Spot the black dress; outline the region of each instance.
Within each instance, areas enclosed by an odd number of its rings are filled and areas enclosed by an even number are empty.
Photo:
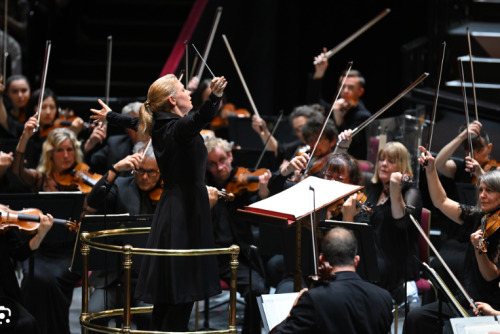
[[[169,112],[155,112],[152,136],[152,144],[164,184],[162,195],[157,206],[146,248],[171,249],[205,249],[214,247],[208,195],[204,180],[206,167],[207,153],[200,131],[214,118],[218,109],[220,99],[211,94],[209,99],[202,106],[199,111],[192,112],[183,117]],[[180,257],[146,256],[143,260],[136,291],[138,299],[154,304],[164,303],[171,304],[187,303],[207,298],[221,292],[216,256]]]

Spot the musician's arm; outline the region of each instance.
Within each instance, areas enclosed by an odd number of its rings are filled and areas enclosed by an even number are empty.
[[[486,253],[480,252],[478,245],[479,245],[479,240],[483,233],[479,230],[471,234],[470,239],[473,246],[474,246],[476,259],[478,264],[479,269],[483,278],[487,281],[492,281],[500,276],[500,270],[489,258]]]

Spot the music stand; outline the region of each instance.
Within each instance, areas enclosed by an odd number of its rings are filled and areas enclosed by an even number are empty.
[[[318,228],[319,229],[327,231],[335,227],[341,227],[353,231],[356,237],[358,244],[358,255],[361,257],[358,265],[356,271],[364,280],[375,283],[380,280],[380,275],[377,260],[374,241],[374,235],[373,226],[366,223],[350,222],[331,220],[320,221]]]
[[[81,257],[81,249],[80,232],[92,232],[113,229],[144,227],[150,227],[152,222],[153,214],[143,215],[135,215],[121,214],[119,215],[90,215],[83,217],[80,226],[74,248],[73,257],[70,269],[72,271],[79,272],[82,266]],[[104,257],[102,251],[92,249],[89,254],[89,270],[104,270],[108,269],[108,263],[116,263],[119,265],[121,258],[121,253],[109,252],[104,252]],[[135,247],[145,248],[148,236],[148,234],[134,234],[132,235],[125,235],[105,237],[105,243],[122,246],[123,245],[129,244]],[[139,270],[142,260],[142,255],[133,260],[132,268]]]

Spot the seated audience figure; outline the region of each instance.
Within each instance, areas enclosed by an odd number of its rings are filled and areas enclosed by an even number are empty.
[[[69,333],[69,312],[75,283],[80,279],[80,275],[69,271],[73,254],[74,236],[68,231],[69,237],[63,241],[46,240],[35,254],[34,259],[35,263],[34,280],[28,280],[28,264],[24,266],[23,296],[29,309],[40,325],[41,333]],[[15,153],[12,168],[15,175],[35,193],[41,191],[52,192],[60,190],[59,178],[68,170],[73,168],[76,164],[82,161],[82,154],[80,144],[73,131],[66,128],[59,128],[51,131],[44,143],[40,162],[37,169],[31,169],[24,166],[24,154],[28,140],[33,134],[33,130],[37,124],[37,118],[31,117],[26,123]]]
[[[342,208],[343,221],[366,222],[373,226],[376,256],[380,276],[380,280],[377,284],[390,292],[395,301],[399,304],[405,300],[404,281],[416,280],[418,276],[418,264],[414,256],[417,250],[417,232],[410,218],[410,213],[418,222],[421,216],[422,202],[420,191],[411,179],[405,181],[406,177],[410,176],[412,172],[408,151],[404,145],[398,142],[388,142],[378,153],[374,176],[370,183],[366,185],[367,202],[372,205],[372,214],[367,214],[357,206],[352,196],[344,204]],[[346,145],[351,145],[349,137]]]
[[[389,333],[392,321],[392,302],[391,297],[387,291],[373,284],[366,282],[355,272],[360,258],[357,254],[357,243],[354,232],[338,227],[329,231],[323,240],[320,261],[332,266],[329,274],[330,280],[310,290],[303,289],[297,298],[292,309],[286,319],[274,328],[270,333],[291,333],[295,334],[302,333],[373,333],[384,334]]]
[[[85,160],[87,161],[93,172],[103,174],[107,172],[112,165],[127,156],[131,154],[134,146],[139,141],[135,130],[129,128],[125,128],[125,134],[120,134],[107,136],[106,131],[106,126],[104,122],[100,121],[93,131],[84,145]],[[122,108],[121,114],[138,118],[140,108],[143,103],[137,102],[131,102]]]
[[[0,83],[0,92],[5,93],[0,95],[0,138],[19,138],[24,128],[24,123],[32,116],[27,109],[27,105],[31,94],[30,85],[28,79],[22,75],[12,75],[7,80],[4,85]],[[5,95],[7,99],[3,99]]]
[[[364,94],[366,81],[362,74],[357,69],[351,69],[347,77],[339,98],[333,106],[333,117],[335,125],[339,132],[350,129],[352,130],[360,125],[371,116],[370,112],[365,106],[361,98]],[[308,82],[307,97],[308,103],[319,103],[325,106],[328,111],[331,107],[330,104],[321,98],[322,88],[321,84],[328,65],[328,61],[324,52],[315,58],[315,72]],[[347,152],[359,160],[366,160],[367,156],[367,143],[366,132],[363,130],[352,139],[353,143]],[[342,73],[339,79],[339,86],[344,79],[344,73]]]
[[[2,318],[0,329],[1,333],[30,334],[34,334],[41,333],[36,319],[28,311],[23,303],[19,286],[15,271],[17,262],[24,261],[38,249],[53,223],[52,215],[48,214],[46,215],[40,215],[40,223],[36,232],[31,238],[22,238],[17,230],[9,230],[0,234],[0,273],[0,304],[3,308],[3,313],[7,307],[11,312],[11,317]],[[9,319],[10,323],[5,322]]]
[[[423,165],[427,160],[426,173],[430,196],[434,206],[441,211],[465,230],[470,232],[470,243],[462,262],[463,268],[463,275],[460,280],[465,290],[473,300],[489,304],[493,309],[499,309],[500,305],[500,270],[498,266],[498,247],[500,234],[497,230],[490,234],[483,233],[487,225],[482,223],[499,214],[500,206],[500,171],[494,170],[479,176],[476,184],[478,190],[477,194],[478,200],[476,205],[472,206],[456,202],[448,197],[439,179],[435,164],[435,160],[430,153],[425,151],[424,147],[419,147],[423,152],[418,160]],[[453,333],[448,319],[461,316],[445,300],[443,303],[434,302],[415,309],[409,312],[404,325],[404,333],[430,333],[438,331],[438,318],[444,320],[443,334]],[[462,294],[458,294],[456,299],[468,313],[473,314],[468,301]],[[487,245],[486,249],[481,245]]]
[[[240,250],[237,283],[238,290],[246,301],[243,333],[261,333],[259,309],[255,297],[268,292],[265,282],[263,269],[258,255],[255,251],[255,242],[252,232],[251,223],[238,217],[237,210],[256,201],[256,200],[267,196],[266,184],[271,172],[267,172],[259,177],[259,189],[258,194],[244,192],[231,201],[220,199],[213,205],[211,210],[214,235],[215,247],[228,247],[233,244],[240,245]],[[212,137],[204,141],[208,151],[207,168],[207,185],[219,189],[225,189],[229,182],[232,182],[238,168],[232,166],[232,154],[230,145],[224,139]],[[218,256],[219,274],[221,279],[229,283],[230,278],[229,255]]]

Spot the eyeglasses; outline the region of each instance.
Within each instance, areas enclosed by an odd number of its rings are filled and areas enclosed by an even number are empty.
[[[141,177],[145,175],[147,172],[148,177],[156,177],[159,173],[160,172],[159,169],[146,170],[142,168],[140,168],[134,172]]]

